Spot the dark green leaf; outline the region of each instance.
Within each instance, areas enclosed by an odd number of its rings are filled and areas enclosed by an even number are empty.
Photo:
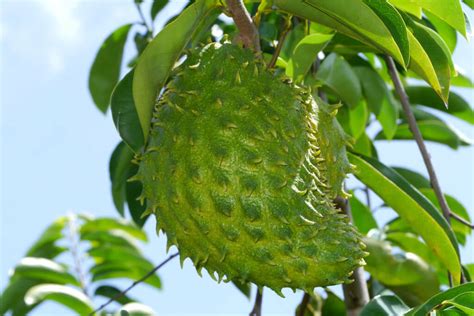
[[[364,100],[362,100],[354,107],[349,109],[350,122],[351,132],[355,139],[359,138],[365,131],[366,126],[369,116],[369,112],[366,104]]]
[[[474,291],[470,291],[459,295],[451,299],[443,301],[442,305],[447,306],[453,306],[467,315],[474,315]]]
[[[357,156],[353,154],[349,154],[349,159],[356,167],[356,171],[355,176],[370,188],[383,199],[385,203],[391,207],[424,239],[427,244],[449,271],[453,274],[454,281],[457,285],[460,279],[461,269],[458,253],[458,246],[455,236],[447,222],[432,203],[404,179],[394,171],[372,158]]]
[[[289,59],[292,55],[295,50],[295,49],[298,44],[305,36],[305,29],[303,24],[301,23],[292,28],[288,33],[285,39],[279,56],[286,61],[290,60]]]
[[[474,283],[467,283],[449,289],[432,297],[422,305],[409,312],[408,315],[413,316],[424,316],[430,313],[437,305],[442,304],[443,301],[455,298],[455,297],[464,293],[470,292],[474,292]]]
[[[23,298],[28,290],[32,287],[41,283],[43,281],[17,277],[13,276],[10,280],[10,282],[0,295],[0,315],[4,315],[7,311],[11,311],[13,316],[20,315],[27,315],[29,311],[36,307],[36,304],[28,305],[24,302]]]
[[[133,24],[126,24],[113,32],[103,43],[96,56],[90,71],[89,78],[89,89],[94,102],[99,109],[100,110],[105,113],[109,105],[111,95],[113,90],[119,79],[124,47],[130,29]]]
[[[117,296],[122,291],[117,288],[112,286],[104,285],[102,285],[97,288],[94,293],[95,296],[101,296],[109,298],[113,298]],[[113,299],[117,302],[123,305],[129,303],[133,302],[136,300],[129,298],[129,297],[125,295],[121,295],[119,298]]]
[[[169,0],[154,0],[152,5],[151,8],[150,15],[152,20],[154,20],[160,11],[168,4]]]
[[[26,257],[42,257],[48,259],[53,259],[67,248],[55,246],[55,242],[64,237],[62,232],[68,220],[67,217],[60,217],[54,222],[41,234],[39,238],[30,248],[27,252]]]
[[[109,170],[110,178],[112,186],[112,195],[114,204],[120,215],[124,216],[124,205],[126,198],[126,181],[127,181],[131,166],[131,162],[133,158],[134,154],[132,150],[123,142],[120,142],[114,150],[111,156],[109,164]]]
[[[250,299],[251,293],[251,284],[246,282],[232,281],[232,282],[235,286],[243,294],[248,298]]]
[[[396,296],[388,295],[380,295],[373,298],[363,309],[359,315],[362,316],[372,316],[376,315],[393,316],[398,316],[402,315],[410,309]]]
[[[472,144],[472,140],[469,139],[459,131],[440,120],[428,120],[424,121],[420,121],[417,123],[424,140],[431,141],[447,145],[455,150],[460,146],[468,146]],[[393,138],[399,140],[414,140],[413,135],[410,130],[408,124],[405,123],[398,125],[397,130]],[[374,138],[377,140],[382,140],[386,138],[381,132]]]
[[[366,133],[364,132],[355,142],[352,148],[352,152],[353,151],[360,154],[371,157],[376,157],[375,147],[373,146],[372,142]]]
[[[354,224],[358,229],[361,233],[366,234],[372,229],[377,227],[377,223],[374,218],[370,209],[364,204],[353,194],[349,200]]]
[[[165,83],[175,63],[201,23],[205,22],[206,18],[211,15],[212,20],[216,17],[211,13],[216,5],[215,1],[207,0],[197,0],[181,13],[174,21],[169,24],[153,39],[139,58],[134,74],[133,83],[133,97],[135,104],[136,110],[145,140],[147,138],[151,120],[152,112],[157,97]]]
[[[88,315],[94,310],[92,303],[86,295],[80,291],[71,287],[53,284],[43,284],[32,287],[26,294],[25,301],[28,305],[36,304],[46,300],[50,300],[55,301],[69,308],[80,315]]]
[[[381,77],[370,65],[363,66],[354,66],[353,70],[359,78],[364,96],[366,98],[367,104],[372,113],[378,116],[381,110],[384,101],[388,96],[389,92],[384,81]]]
[[[19,264],[15,268],[15,275],[22,277],[40,280],[46,283],[71,284],[75,285],[79,285],[79,283],[73,275],[71,275],[65,267],[51,260],[43,258],[25,257],[20,260]]]
[[[468,102],[458,94],[454,92],[450,92],[448,103],[448,107],[446,108],[443,101],[439,97],[431,88],[423,86],[407,86],[406,91],[411,103],[414,105],[420,105],[424,106],[448,113],[474,125],[474,110],[470,106]]]
[[[127,143],[130,148],[137,152],[144,146],[144,134],[139,119],[133,96],[133,90],[134,70],[131,70],[118,84],[114,90],[111,99],[112,114],[114,123],[121,137],[125,143]]]
[[[392,139],[396,135],[398,127],[397,126],[398,116],[399,114],[397,102],[390,93],[387,97],[383,99],[382,105],[379,114],[376,116],[382,127],[382,132],[386,139]]]
[[[149,216],[146,212],[146,206],[141,198],[142,194],[143,187],[141,183],[137,181],[129,181],[126,185],[126,195],[128,206],[131,216],[133,220],[138,226],[142,227],[145,223]],[[134,165],[130,170],[129,177],[134,176],[137,172],[138,167]]]
[[[419,173],[405,168],[399,167],[393,167],[391,168],[402,176],[411,184],[416,188],[418,189],[425,188],[431,188],[431,185],[429,180],[424,176]]]
[[[355,107],[361,98],[361,87],[358,78],[347,61],[341,56],[335,54],[331,54],[325,58],[317,72],[316,77],[327,87],[336,94],[351,107]]]
[[[346,315],[346,307],[344,301],[341,300],[337,295],[330,291],[331,290],[326,289],[327,296],[323,303],[323,304],[321,312],[321,316],[339,316]]]
[[[324,49],[328,42],[333,36],[333,34],[328,34],[314,33],[305,37],[297,44],[291,57],[288,62],[288,65],[286,69],[286,73],[288,76],[293,78],[293,80],[298,82],[302,81],[317,57],[318,53]]]

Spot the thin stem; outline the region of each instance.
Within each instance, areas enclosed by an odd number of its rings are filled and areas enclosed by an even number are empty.
[[[450,219],[453,213],[451,212],[441,188],[433,165],[431,161],[431,157],[427,149],[422,135],[419,129],[414,115],[411,108],[408,96],[403,86],[397,70],[394,61],[390,56],[386,55],[385,60],[392,80],[402,105],[403,110],[406,116],[410,130],[411,131],[419,149],[428,172],[431,185],[434,191],[442,211],[443,215],[450,225]],[[451,285],[451,282],[452,275],[448,274]],[[461,284],[464,278],[461,275]]]
[[[245,47],[252,49],[259,54],[261,51],[260,44],[259,35],[258,31],[249,13],[246,9],[242,1],[243,0],[226,0],[227,5],[230,13],[240,33],[240,37]]]
[[[257,294],[256,294],[254,306],[252,310],[249,315],[250,316],[261,316],[262,305],[263,293],[263,287],[261,290],[257,289]]]
[[[70,251],[73,261],[74,269],[79,280],[81,291],[88,297],[87,288],[87,284],[85,275],[82,268],[82,261],[80,257],[79,250],[78,236],[77,234],[76,219],[74,214],[70,214],[68,224],[68,237],[70,245]]]
[[[134,2],[138,12],[141,20],[142,20],[142,23],[146,28],[148,32],[149,36],[153,36],[153,25],[149,26],[146,20],[139,2],[137,1]]]
[[[171,260],[179,255],[179,253],[176,253],[169,256],[169,257],[154,268],[141,278],[140,279],[135,281],[127,288],[119,293],[118,293],[111,298],[105,303],[91,313],[90,316],[94,315],[108,305],[124,296],[133,288],[137,285],[143,282]]]
[[[472,229],[474,229],[474,224],[473,224],[456,214],[452,212],[450,213],[450,217],[451,217],[457,221],[467,226]]]
[[[273,68],[275,65],[277,61],[284,43],[285,39],[291,28],[291,17],[287,19],[286,18],[285,26],[280,37],[278,41],[278,43],[272,56],[272,58],[267,66],[268,69]]]
[[[366,196],[366,201],[368,209],[371,210],[371,204],[370,191],[368,187],[366,186],[363,190]]]
[[[296,316],[304,316],[306,312],[308,304],[309,304],[311,298],[309,294],[305,292],[299,307],[298,315]]]

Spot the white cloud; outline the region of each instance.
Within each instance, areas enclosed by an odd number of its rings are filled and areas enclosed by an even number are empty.
[[[78,19],[77,10],[79,0],[36,0],[39,5],[51,16],[57,35],[61,40],[68,44],[78,43],[80,35],[81,23],[79,17]]]

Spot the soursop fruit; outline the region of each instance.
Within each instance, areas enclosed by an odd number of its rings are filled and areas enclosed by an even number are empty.
[[[220,44],[215,43],[190,53],[185,62],[175,70],[170,81],[155,108],[149,140],[144,152],[139,158],[139,171],[135,178],[143,183],[142,199],[146,200],[148,212],[156,214],[158,231],[166,232],[169,246],[175,245],[179,249],[181,260],[191,259],[199,273],[204,266],[213,278],[251,282],[261,287],[266,286],[279,293],[286,287],[311,291],[314,287],[349,282],[351,273],[356,267],[364,263],[363,258],[366,254],[360,236],[345,216],[339,213],[332,200],[343,193],[342,182],[351,168],[345,152],[346,137],[335,119],[336,108],[315,100],[307,90],[277,77],[250,51],[228,43]]]

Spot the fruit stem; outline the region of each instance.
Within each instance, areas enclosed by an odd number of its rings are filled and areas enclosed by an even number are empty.
[[[257,287],[257,292],[255,300],[255,303],[253,308],[249,315],[250,316],[261,316],[262,305],[263,293],[263,288],[259,289]]]
[[[243,4],[242,0],[226,0],[227,5],[230,13],[239,31],[239,35],[245,47],[252,49],[259,54],[261,51],[259,35],[257,28],[252,19],[249,13]]]

